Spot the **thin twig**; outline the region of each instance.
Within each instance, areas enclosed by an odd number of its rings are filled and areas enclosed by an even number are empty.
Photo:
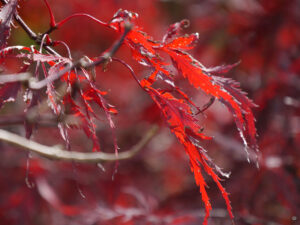
[[[50,20],[50,27],[54,27],[56,24],[54,16],[50,6],[47,0],[44,0],[44,1],[49,12]]]
[[[141,84],[137,76],[131,66],[129,65],[124,61],[118,58],[116,58],[112,57],[112,60],[120,63],[126,67],[130,72],[132,76],[139,86],[145,91],[146,91],[144,87]]]
[[[152,138],[156,134],[158,130],[158,126],[154,125],[138,143],[129,150],[124,152],[120,152],[117,157],[114,153],[95,152],[91,152],[87,153],[83,152],[78,152],[63,150],[55,147],[51,147],[44,145],[38,143],[25,138],[5,130],[0,129],[0,140],[10,144],[15,145],[25,150],[32,152],[49,159],[67,161],[71,161],[85,163],[97,163],[105,161],[112,161],[123,160],[131,158],[145,146]]]
[[[31,73],[27,72],[23,73],[11,74],[5,75],[1,75],[0,78],[0,84],[15,82],[28,81],[31,76]]]
[[[109,59],[116,53],[123,43],[125,39],[127,34],[131,31],[132,27],[132,24],[128,22],[125,23],[125,28],[123,33],[119,40],[116,41],[108,52],[105,53],[96,60],[90,63],[81,63],[83,68],[88,69],[95,66],[99,65],[105,62]]]
[[[215,97],[211,97],[210,99],[203,107],[198,113],[202,113],[208,109],[214,102],[215,101]]]
[[[55,30],[59,28],[64,24],[73,18],[78,17],[86,17],[97,23],[106,27],[109,27],[108,24],[88,14],[84,13],[76,13],[69,16],[61,21],[54,24],[55,25],[50,25],[50,28],[43,34],[49,34],[53,32]]]

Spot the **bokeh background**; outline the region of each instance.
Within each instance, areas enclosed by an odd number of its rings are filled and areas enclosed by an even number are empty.
[[[225,75],[240,82],[242,87],[259,107],[254,108],[260,150],[259,159],[261,168],[257,169],[254,162],[248,163],[232,117],[225,107],[216,102],[199,118],[207,134],[214,136],[212,141],[202,143],[218,166],[231,173],[230,179],[224,179],[222,183],[230,194],[236,224],[278,225],[299,224],[300,150],[300,2],[296,0],[110,0],[68,0],[60,1],[48,0],[58,21],[76,12],[86,12],[104,21],[109,21],[119,8],[139,13],[137,24],[156,40],[160,40],[170,24],[185,19],[190,20],[190,27],[183,31],[189,33],[198,32],[200,36],[197,47],[191,52],[200,62],[209,67],[241,61],[240,65]],[[97,84],[100,89],[108,92],[106,99],[118,109],[119,114],[113,117],[117,127],[118,143],[122,152],[134,145],[154,123],[162,125],[159,132],[144,149],[132,158],[119,163],[118,170],[115,175],[115,163],[105,163],[98,165],[76,164],[46,160],[0,142],[0,224],[48,224],[80,224],[85,225],[104,224],[167,224],[186,225],[201,224],[205,213],[200,194],[189,168],[189,162],[183,148],[176,140],[162,120],[160,113],[151,100],[136,84],[127,70],[119,64],[110,63],[104,72],[102,67],[97,67]],[[62,40],[68,44],[75,59],[85,55],[92,57],[98,56],[118,38],[115,33],[85,18],[75,18],[51,35],[53,39]],[[34,31],[42,33],[49,28],[49,14],[42,0],[20,1],[19,13]],[[207,177],[208,189],[213,207],[209,224],[232,224],[226,210],[225,204],[215,184]],[[56,128],[41,127],[34,132],[33,139],[47,145],[64,144]],[[97,132],[103,152],[113,152],[112,136],[107,123],[104,119],[97,122]],[[123,47],[115,55],[132,66],[141,79],[150,72],[134,61],[129,50]],[[73,131],[71,141],[72,149],[89,152],[92,145],[81,131]],[[9,41],[10,45],[29,45],[34,44],[16,23]],[[21,93],[16,104],[10,102],[4,106],[0,113],[4,116],[21,113],[24,108]],[[210,99],[204,93],[191,91],[187,83],[178,81],[200,107]],[[24,134],[23,125],[1,126],[6,129]],[[56,47],[61,54],[66,54],[65,48]]]

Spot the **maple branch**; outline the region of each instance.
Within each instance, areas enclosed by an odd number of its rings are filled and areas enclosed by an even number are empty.
[[[73,18],[78,17],[86,17],[97,23],[106,27],[108,27],[108,24],[88,14],[84,13],[76,13],[69,16],[57,23],[56,22],[53,26],[53,21],[50,26],[50,28],[43,34],[49,34],[55,30],[58,29],[67,22]],[[51,20],[52,22],[52,18],[51,16]]]
[[[132,24],[128,22],[125,24],[124,31],[122,35],[119,40],[114,43],[109,52],[105,53],[96,60],[90,63],[86,63],[85,60],[81,59],[68,65],[62,70],[60,72],[46,78],[46,79],[39,81],[35,81],[33,80],[29,82],[29,87],[36,90],[40,89],[44,87],[49,83],[54,81],[58,79],[66,73],[74,69],[82,67],[83,68],[88,69],[92,67],[97,66],[105,62],[114,55],[123,43],[126,36],[132,28]],[[41,37],[45,34],[41,35],[38,35],[33,31],[31,29],[17,13],[15,13],[14,16],[15,19],[32,40],[34,40],[37,44],[41,44]],[[106,26],[107,24],[90,15],[82,13],[77,13],[79,14],[74,14],[57,23],[55,27],[49,29],[55,29],[63,24],[72,18],[78,16],[84,16],[90,18],[98,23]],[[50,47],[44,44],[43,48],[49,52],[55,55],[60,55]],[[0,0],[5,6],[8,3],[7,0]],[[24,79],[22,76],[20,81],[25,81],[30,79]],[[48,10],[52,10],[48,6],[47,4]],[[44,33],[48,35],[48,31]],[[3,83],[8,83],[4,81]],[[52,15],[51,18],[52,20]],[[20,80],[15,80],[18,81]]]
[[[130,31],[132,29],[132,25],[130,23],[126,23],[128,24],[125,24],[125,29],[120,39],[115,42],[109,51],[105,53],[96,60],[91,62],[85,62],[87,61],[83,58],[82,58],[75,62],[69,64],[62,70],[40,81],[33,81],[29,83],[29,87],[32,89],[40,89],[44,87],[48,84],[58,79],[66,73],[74,69],[78,68],[78,69],[82,68],[87,69],[97,66],[105,62],[113,56],[121,46],[124,41],[126,36]]]
[[[0,78],[0,84],[15,82],[24,81],[28,81],[30,78],[31,77],[31,73],[27,72],[23,73],[19,73],[13,74],[1,75]]]
[[[145,91],[145,89],[141,84],[138,78],[137,77],[137,76],[131,66],[127,64],[127,63],[120,59],[116,58],[113,57],[112,60],[120,63],[126,67],[130,72],[132,76],[139,86]]]
[[[150,128],[144,137],[134,146],[129,150],[124,152],[120,152],[117,157],[114,153],[94,152],[78,152],[63,150],[56,147],[51,147],[44,145],[38,143],[2,129],[0,129],[0,140],[10,144],[15,145],[23,149],[37,154],[41,156],[49,159],[67,161],[71,161],[85,163],[97,163],[105,161],[112,161],[123,160],[128,159],[132,157],[144,147],[152,138],[156,134],[158,130],[158,126],[154,125],[154,126]]]
[[[84,13],[75,13],[71,15],[61,21],[56,24],[57,28],[58,28],[64,24],[71,19],[75,17],[86,17],[99,24],[104,26],[108,26],[108,24],[88,14]]]
[[[122,35],[119,40],[114,43],[109,52],[105,53],[104,55],[99,57],[98,60],[96,60],[90,63],[82,65],[84,67],[82,68],[87,68],[87,69],[98,65],[105,62],[114,55],[121,46],[123,43],[127,34],[131,31],[132,27],[132,24],[128,22],[126,23],[125,24],[124,31]]]

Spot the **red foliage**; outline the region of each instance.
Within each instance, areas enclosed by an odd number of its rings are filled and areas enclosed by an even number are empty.
[[[1,126],[24,123],[26,137],[50,145],[61,143],[69,150],[90,149],[97,152],[113,146],[116,155],[120,146],[130,147],[145,130],[147,122],[160,123],[158,113],[184,148],[190,160],[190,167],[204,203],[204,212],[193,213],[184,203],[192,204],[197,197],[188,184],[186,172],[182,167],[184,159],[177,145],[163,128],[149,147],[148,155],[140,154],[138,160],[129,160],[127,166],[117,164],[113,167],[105,163],[104,167],[108,169],[101,179],[96,174],[93,166],[51,162],[29,157],[25,163],[13,149],[5,145],[3,157],[12,157],[13,168],[7,161],[0,164],[7,173],[0,175],[0,179],[8,182],[0,188],[1,195],[9,190],[9,194],[0,201],[0,216],[6,224],[18,224],[23,216],[31,215],[24,220],[26,224],[43,224],[51,218],[52,223],[107,224],[199,224],[197,217],[204,217],[204,223],[218,224],[218,209],[214,211],[211,202],[220,205],[215,190],[207,190],[211,183],[207,176],[215,183],[225,201],[230,220],[222,219],[222,224],[230,224],[234,219],[232,208],[235,212],[235,219],[244,224],[266,224],[272,221],[282,224],[293,224],[298,212],[299,194],[294,180],[299,174],[298,154],[295,149],[299,141],[299,120],[298,81],[300,51],[297,47],[299,18],[295,12],[296,0],[285,4],[278,0],[271,4],[266,1],[229,1],[223,4],[207,1],[200,3],[168,1],[141,1],[123,2],[109,1],[93,3],[73,2],[56,3],[45,0],[46,7],[39,2],[27,3],[50,15],[50,29],[35,39],[40,47],[28,46],[14,36],[18,29],[13,29],[8,48],[6,43],[17,2],[12,0],[0,10],[0,42],[1,46],[0,60],[3,65],[3,74],[30,72],[37,81],[36,85],[46,82],[44,86],[37,88],[28,81],[8,82],[0,86],[0,107],[5,114],[11,116],[11,121],[0,121]],[[248,161],[260,163],[261,169],[248,168],[240,158],[242,146],[231,137],[232,127],[226,118],[226,113],[217,102],[211,107],[215,100],[223,104],[231,114],[246,151]],[[232,207],[227,192],[221,183],[221,176],[230,177],[208,156],[212,154],[220,165],[234,174],[226,189],[231,193]],[[185,15],[191,22],[185,20],[172,24],[165,33],[167,13],[179,20]],[[25,4],[20,3],[19,13],[30,21],[35,18]],[[238,82],[222,76],[228,72],[246,88],[254,102],[242,91]],[[189,50],[208,66],[225,62],[239,62],[229,65],[207,67],[194,58]],[[26,182],[35,184],[36,188],[21,187],[23,177],[19,171],[26,173]],[[258,142],[255,121],[252,109],[257,106],[258,130],[261,136]],[[44,30],[43,24],[49,17],[41,17],[41,23],[35,22],[30,24]],[[180,9],[183,14],[172,14],[177,10],[163,10],[165,6]],[[44,120],[49,119],[53,123],[57,130],[49,128]],[[24,97],[24,105],[10,104],[7,102],[21,102],[20,95]],[[38,207],[44,216],[38,216],[33,210]],[[194,33],[195,26],[200,26],[201,35]],[[19,209],[15,218],[12,212],[13,207]],[[88,12],[108,22],[104,22],[84,12]],[[68,12],[61,10],[64,4],[68,5]],[[262,151],[260,157],[255,156],[259,147]],[[209,135],[213,136],[219,146],[212,142]],[[190,34],[181,35],[185,29],[189,29]],[[281,213],[271,207],[274,202]],[[98,8],[106,9],[101,13],[94,11]],[[176,174],[185,178],[173,180]],[[208,97],[209,102],[201,107],[199,102],[206,102]],[[81,187],[88,185],[83,195]],[[46,46],[56,47],[54,52]],[[161,185],[162,180],[166,180],[166,186]],[[21,61],[23,69],[17,69]],[[30,115],[38,109],[38,115]],[[121,7],[129,10],[116,10]],[[131,131],[134,124],[137,130]],[[288,188],[281,186],[283,181]],[[227,151],[231,157],[225,157]],[[264,194],[271,200],[265,200]],[[202,12],[195,13],[196,8]],[[87,138],[81,135],[82,130]],[[209,130],[205,133],[204,126]],[[113,181],[109,180],[112,173]],[[223,6],[225,11],[220,13]]]

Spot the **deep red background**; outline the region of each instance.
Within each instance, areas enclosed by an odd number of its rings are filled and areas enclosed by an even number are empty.
[[[248,163],[230,113],[220,103],[215,103],[204,116],[199,117],[205,128],[205,132],[215,137],[213,141],[203,143],[209,154],[219,166],[231,172],[231,178],[222,181],[230,195],[237,224],[297,224],[299,213],[300,166],[299,161],[300,127],[299,101],[300,73],[300,6],[299,1],[269,0],[256,1],[252,0],[205,1],[109,0],[68,0],[60,1],[48,0],[58,21],[73,13],[85,12],[107,22],[120,7],[139,13],[138,24],[155,39],[161,39],[169,24],[188,18],[192,24],[185,32],[199,32],[200,40],[192,54],[207,67],[225,64],[231,64],[241,60],[241,65],[226,75],[240,82],[242,87],[258,106],[254,111],[257,121],[258,139],[261,152],[260,169]],[[165,126],[160,130],[147,147],[130,160],[120,162],[118,172],[112,181],[115,163],[104,163],[105,173],[95,165],[75,165],[76,173],[71,163],[55,162],[33,156],[30,160],[29,181],[35,184],[32,189],[25,184],[27,154],[20,150],[1,143],[0,178],[0,224],[169,224],[201,224],[204,212],[200,194],[194,182],[184,150]],[[139,140],[142,134],[154,123],[161,121],[160,113],[153,106],[151,101],[135,83],[128,72],[120,65],[112,63],[104,73],[101,68],[97,68],[97,83],[100,89],[108,92],[107,100],[119,109],[119,115],[114,117],[118,130],[118,141],[121,151],[127,149]],[[70,21],[52,35],[54,39],[66,41],[75,59],[83,55],[98,56],[118,38],[112,31],[84,18],[78,18]],[[41,0],[21,1],[19,13],[36,32],[43,32],[48,29],[49,19],[47,9]],[[208,179],[209,193],[214,208],[209,224],[231,224],[224,202],[213,182]],[[33,134],[35,140],[48,145],[54,145],[62,142],[56,129],[41,128]],[[97,131],[103,151],[112,152],[112,138],[106,122],[99,121]],[[139,76],[143,77],[148,71],[131,59],[130,51],[123,47],[115,55],[131,64]],[[79,130],[72,134],[72,147],[77,150],[89,151],[91,144]],[[32,43],[21,28],[13,29],[10,41],[10,45],[28,45]],[[1,112],[1,116],[22,111],[21,94],[17,106],[12,103],[6,105]],[[197,103],[202,106],[209,98],[202,93],[190,92]],[[8,127],[13,131],[25,132],[21,126]],[[81,198],[78,188],[83,191],[86,198]],[[57,48],[63,55],[67,52],[62,48]],[[189,90],[186,82],[181,85]]]

